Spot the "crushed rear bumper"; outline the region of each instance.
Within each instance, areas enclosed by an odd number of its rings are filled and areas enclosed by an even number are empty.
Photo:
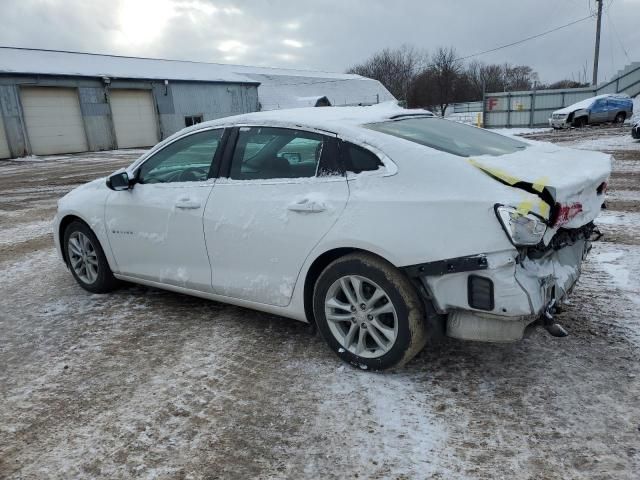
[[[521,339],[527,326],[541,316],[552,301],[559,306],[571,292],[580,275],[582,263],[591,245],[589,238],[575,238],[570,242],[561,244],[535,255],[523,255],[523,251],[513,250],[477,256],[484,258],[479,269],[436,274],[415,275],[415,265],[406,271],[422,283],[436,311],[446,315],[446,334],[454,338],[493,342],[509,342]]]

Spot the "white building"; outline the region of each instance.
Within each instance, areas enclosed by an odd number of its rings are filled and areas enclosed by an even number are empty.
[[[10,158],[33,154],[39,155],[150,146],[186,126],[203,121],[252,111],[325,105],[366,105],[395,99],[378,81],[356,75],[324,72],[105,55],[58,51],[0,47],[0,158]]]

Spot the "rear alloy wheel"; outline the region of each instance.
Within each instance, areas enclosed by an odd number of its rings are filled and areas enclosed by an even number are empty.
[[[331,263],[318,278],[314,293],[314,313],[319,330],[331,348],[344,360],[360,367],[376,370],[400,366],[407,362],[423,348],[426,341],[424,307],[415,289],[407,277],[391,265],[379,258],[368,254],[350,254]]]
[[[614,120],[615,123],[619,124],[624,122],[626,118],[626,114],[623,112],[619,112],[616,116]]]
[[[93,293],[104,293],[114,290],[119,284],[118,280],[114,277],[98,240],[96,236],[87,225],[79,221],[73,221],[65,230],[63,246],[71,273],[81,287]]]
[[[387,353],[393,346],[396,340],[398,331],[398,320],[396,310],[388,295],[383,289],[367,278],[356,275],[348,275],[336,280],[330,288],[325,301],[325,316],[332,334],[339,342],[344,349],[356,355],[366,358],[378,358]]]

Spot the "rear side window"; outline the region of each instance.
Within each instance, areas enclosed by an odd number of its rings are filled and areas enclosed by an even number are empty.
[[[344,153],[344,162],[347,171],[358,173],[365,171],[373,171],[377,170],[383,166],[381,160],[372,152],[362,147],[344,141],[342,145],[343,146],[342,150]]]
[[[290,129],[267,127],[241,127],[239,133],[231,164],[230,178],[241,180],[314,177],[317,173],[325,142],[325,138],[321,134]]]
[[[512,153],[527,148],[526,143],[482,129],[459,123],[433,117],[417,118],[383,122],[365,125],[368,128],[374,130],[462,157],[485,155],[497,156]]]

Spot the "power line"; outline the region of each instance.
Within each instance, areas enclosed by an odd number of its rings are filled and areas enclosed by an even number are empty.
[[[620,37],[613,21],[613,20],[606,9],[605,12],[607,19],[612,31],[613,31],[616,38],[628,61],[632,62],[627,50],[624,45]]]
[[[457,60],[464,60],[496,51],[523,43],[533,39],[535,39],[556,31],[584,21],[594,17],[594,14],[590,14],[590,15],[555,28],[532,36],[525,38],[521,40],[487,50],[463,57],[458,58]]]

